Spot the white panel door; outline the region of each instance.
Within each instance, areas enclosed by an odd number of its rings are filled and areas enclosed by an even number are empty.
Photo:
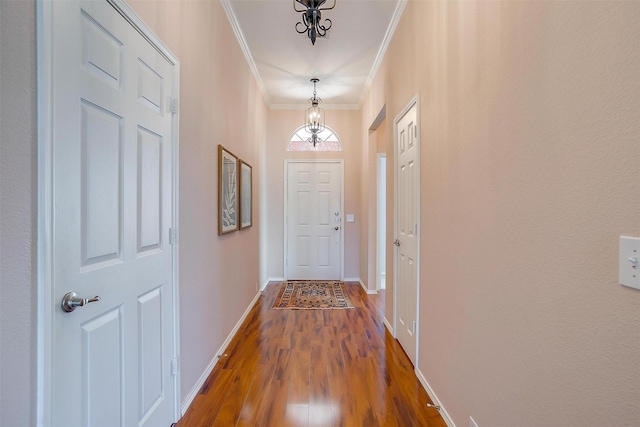
[[[342,235],[342,164],[338,162],[288,162],[287,167],[287,204],[286,208],[287,246],[285,257],[287,279],[320,280],[341,280],[342,247],[341,243]]]
[[[175,420],[175,378],[171,370],[175,341],[173,319],[174,290],[172,249],[168,240],[172,219],[172,115],[167,105],[173,95],[175,67],[106,1],[57,1],[51,3],[53,48],[52,151],[53,204],[52,275],[53,324],[44,327],[51,327],[50,382],[45,400],[52,427],[89,426],[93,427],[168,426]],[[76,292],[79,299],[99,296],[100,300],[76,307],[72,312],[64,312],[59,303],[68,292]]]
[[[396,303],[396,337],[415,366],[417,353],[417,338],[418,264],[418,240],[419,202],[418,131],[416,124],[416,103],[396,121],[396,220],[396,283],[395,287]]]

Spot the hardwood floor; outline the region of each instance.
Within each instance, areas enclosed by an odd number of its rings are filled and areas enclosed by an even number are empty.
[[[316,426],[396,426],[400,427],[419,426],[438,427],[447,426],[436,409],[426,407],[430,400],[413,372],[413,367],[401,348],[384,327],[378,296],[367,295],[358,283],[346,283],[346,291],[356,309],[328,310],[272,310],[281,283],[272,283],[267,287],[226,350],[227,356],[219,361],[185,415],[178,423],[178,427],[223,426],[299,427]]]

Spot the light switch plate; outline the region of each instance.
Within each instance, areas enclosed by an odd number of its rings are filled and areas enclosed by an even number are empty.
[[[640,238],[622,236],[620,237],[619,252],[619,283],[625,286],[640,290]]]
[[[353,222],[355,221],[354,216],[354,214],[347,214],[346,217],[346,221],[349,222]]]

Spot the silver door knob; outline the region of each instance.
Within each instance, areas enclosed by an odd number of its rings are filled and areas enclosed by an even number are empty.
[[[400,246],[400,242],[397,238],[393,243],[393,244],[398,247]]]
[[[101,297],[97,296],[88,299],[77,297],[77,294],[74,292],[68,292],[63,298],[61,302],[61,307],[64,312],[73,312],[76,307],[83,306],[90,303],[100,301]]]

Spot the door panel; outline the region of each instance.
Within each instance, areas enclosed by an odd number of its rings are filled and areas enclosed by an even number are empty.
[[[123,383],[124,376],[123,339],[123,322],[121,310],[118,308],[108,311],[81,325],[82,335],[82,395],[83,401],[81,406],[82,412],[83,424],[92,426],[109,425],[117,426],[123,423],[124,394]]]
[[[419,216],[419,171],[416,166],[418,159],[416,119],[416,105],[414,104],[396,123],[396,168],[397,172],[396,199],[397,206],[396,231],[399,246],[396,246],[396,318],[397,338],[414,365],[417,354],[417,309],[418,293],[417,258],[419,241],[417,235]]]
[[[171,368],[175,340],[172,323],[174,295],[172,249],[166,238],[172,223],[172,195],[173,117],[166,107],[166,97],[174,97],[174,66],[106,1],[52,1],[53,25],[53,191],[53,299],[56,305],[53,311],[50,408],[52,426],[145,426],[168,425],[175,420],[174,381]],[[77,308],[71,313],[62,312],[59,304],[64,295],[72,290],[82,298],[101,296],[100,300]]]
[[[165,358],[162,350],[162,339],[163,335],[162,324],[162,298],[163,286],[160,286],[138,297],[139,327],[139,333],[140,337],[139,348],[138,368],[140,373],[139,380],[139,406],[141,419],[150,415],[150,411],[162,401],[164,388],[162,372]]]
[[[81,38],[82,44],[82,62],[88,71],[106,83],[118,88],[122,80],[121,55],[121,50],[123,43],[111,32],[97,21],[85,11],[81,9],[82,21],[82,27],[83,33]]]
[[[122,166],[121,157],[123,141],[122,136],[122,117],[85,100],[81,100],[80,147],[81,152],[82,220],[83,266],[117,259],[121,257],[122,214],[123,198],[122,191]]]
[[[139,127],[137,132],[138,140],[138,172],[137,183],[138,193],[137,197],[138,203],[137,227],[138,233],[138,253],[144,252],[160,248],[161,238],[162,210],[162,148],[162,137],[149,130]]]
[[[341,245],[342,233],[341,213],[342,197],[342,164],[337,162],[289,162],[287,166],[287,205],[285,209],[287,217],[287,246],[285,255],[287,279],[322,280],[337,280],[341,279],[342,262]]]

